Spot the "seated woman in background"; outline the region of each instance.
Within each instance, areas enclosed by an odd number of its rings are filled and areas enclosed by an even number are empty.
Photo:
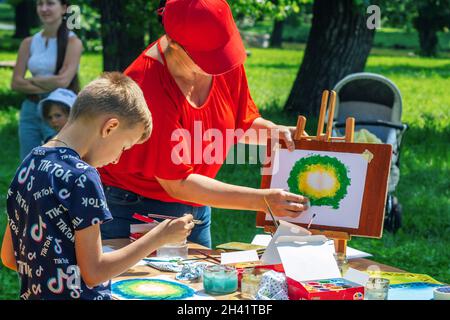
[[[43,25],[43,30],[34,35],[23,40],[20,47],[11,85],[13,90],[26,94],[27,96],[21,107],[19,126],[20,155],[21,161],[35,147],[55,134],[55,132],[42,118],[37,107],[40,100],[44,99],[51,92],[58,88],[68,88],[75,92],[79,92],[79,83],[77,74],[81,55],[83,49],[82,44],[76,35],[67,28],[65,15],[69,3],[65,0],[37,0],[37,13]],[[27,69],[32,73],[32,78],[26,78]]]

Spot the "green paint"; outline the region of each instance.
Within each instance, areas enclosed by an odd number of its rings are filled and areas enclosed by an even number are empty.
[[[330,206],[335,209],[339,209],[340,202],[347,194],[347,188],[351,185],[351,180],[348,176],[348,170],[344,164],[334,157],[316,155],[305,158],[302,158],[296,162],[291,171],[287,182],[292,193],[301,194],[309,198],[311,205],[318,206]],[[332,169],[335,173],[337,181],[341,184],[333,197],[321,197],[319,198],[311,194],[308,194],[307,190],[299,190],[298,176],[303,172],[307,172],[312,165],[320,165]]]

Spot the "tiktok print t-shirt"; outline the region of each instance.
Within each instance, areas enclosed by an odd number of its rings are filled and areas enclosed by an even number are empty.
[[[99,175],[96,169],[85,163],[73,149],[36,147],[25,159],[17,171],[8,191],[7,198],[7,210],[17,268],[21,282],[20,298],[25,300],[32,299],[111,299],[110,281],[93,288],[87,287],[81,277],[75,253],[75,232],[99,223],[113,219],[107,206]]]

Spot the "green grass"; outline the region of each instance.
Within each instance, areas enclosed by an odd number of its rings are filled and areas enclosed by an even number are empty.
[[[450,59],[427,59],[408,56],[406,51],[383,50],[375,52],[369,59],[366,70],[384,75],[394,81],[402,91],[404,107],[403,118],[410,126],[402,146],[401,179],[396,194],[403,206],[404,227],[395,235],[384,233],[382,240],[358,238],[351,239],[350,246],[373,253],[374,260],[413,272],[428,274],[443,282],[450,282],[449,262],[450,258],[450,210],[449,184],[450,98],[448,91],[450,84]],[[252,53],[246,64],[251,92],[263,115],[277,122],[295,124],[295,117],[284,114],[281,110],[293,83],[303,54],[302,50],[251,49]],[[5,228],[5,193],[18,163],[18,141],[17,137],[18,105],[23,97],[9,91],[10,70],[0,69],[0,159],[0,236]],[[256,233],[262,233],[260,229],[255,228],[255,213],[213,209],[212,235],[214,245],[230,241],[250,241]],[[218,176],[219,180],[235,184],[258,187],[260,183],[259,165],[230,165],[224,164]],[[0,266],[0,299],[17,299],[18,286],[17,276]],[[99,74],[102,68],[101,56],[97,54],[84,54],[81,65],[81,77],[83,85]],[[0,53],[0,60],[10,60],[15,58],[15,53]],[[314,128],[311,120],[308,124],[309,131]]]

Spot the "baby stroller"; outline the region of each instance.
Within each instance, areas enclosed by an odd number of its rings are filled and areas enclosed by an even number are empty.
[[[400,150],[402,138],[408,126],[401,122],[402,108],[402,98],[399,90],[395,84],[385,77],[377,74],[369,73],[355,73],[349,75],[337,83],[334,89],[337,94],[337,99],[334,119],[335,123],[334,127],[336,135],[344,136],[345,122],[347,117],[355,117],[355,132],[364,128],[385,143],[389,143],[393,146],[393,150],[388,187],[388,193],[384,225],[385,229],[394,233],[401,227],[402,221],[402,208],[398,200],[393,194],[399,181],[400,175]]]

